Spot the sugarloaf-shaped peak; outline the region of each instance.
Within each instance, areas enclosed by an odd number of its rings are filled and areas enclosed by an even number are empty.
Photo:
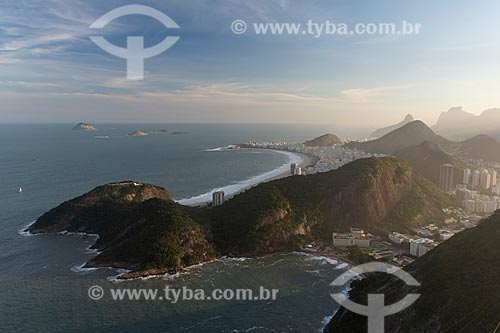
[[[383,128],[377,130],[372,133],[371,136],[373,138],[378,138],[383,136],[388,133],[397,129],[413,121],[414,121],[414,117],[410,114],[407,114],[404,119],[400,122],[396,124]]]

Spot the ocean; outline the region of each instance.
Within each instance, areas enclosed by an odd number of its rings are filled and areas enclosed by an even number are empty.
[[[198,266],[178,276],[120,282],[109,281],[119,272],[111,268],[84,271],[79,267],[96,254],[88,249],[96,239],[90,236],[58,234],[27,236],[20,231],[44,212],[71,198],[82,194],[101,184],[117,181],[133,180],[155,184],[168,189],[174,198],[184,203],[193,203],[205,199],[213,189],[222,189],[232,192],[277,174],[293,160],[293,155],[263,150],[219,150],[215,148],[250,140],[260,141],[267,140],[303,141],[333,130],[325,125],[312,126],[298,125],[176,124],[95,124],[97,131],[72,131],[72,124],[37,125],[0,125],[0,324],[0,332],[314,332],[319,332],[324,320],[338,308],[329,294],[336,291],[328,285],[343,271],[343,267],[330,260],[297,253],[257,259],[224,259]],[[181,288],[185,286],[209,291],[215,288],[254,288],[262,287],[279,289],[277,300],[271,301],[181,301],[175,304],[164,301],[114,301],[109,297],[92,301],[87,294],[88,288],[95,285],[110,288]],[[136,137],[127,134],[138,130],[152,131],[161,129],[188,132],[179,136],[165,133]]]

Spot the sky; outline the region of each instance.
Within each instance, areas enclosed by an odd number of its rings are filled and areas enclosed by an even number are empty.
[[[323,1],[260,0],[255,1],[183,0],[132,1],[100,0],[0,0],[0,123],[102,122],[287,123],[315,123],[374,128],[400,121],[409,113],[433,126],[440,112],[461,105],[466,111],[477,114],[486,109],[500,107],[500,30],[497,23],[500,12],[500,2],[492,0],[477,2],[461,0],[419,1],[396,0],[368,1],[333,0]],[[309,19],[320,24],[326,21],[351,25],[359,23],[400,23],[404,21],[421,24],[420,33],[411,35],[292,35],[257,35],[252,30],[253,23],[306,23]],[[97,34],[117,46],[125,47],[127,36],[144,36],[146,47],[153,46],[168,36],[180,36],[179,40],[166,52],[145,60],[145,78],[140,81],[126,80],[126,60],[107,53],[89,39]],[[88,28],[94,21],[111,10],[127,4],[139,4],[152,7],[169,16],[181,28],[169,29],[153,18],[140,15],[122,16],[99,30]],[[230,31],[233,20],[244,20],[249,28],[243,35]]]

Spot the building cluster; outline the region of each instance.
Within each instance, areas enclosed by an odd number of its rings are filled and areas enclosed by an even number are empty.
[[[385,241],[383,237],[366,234],[363,230],[356,228],[351,228],[349,233],[332,233],[333,245],[337,247],[346,247],[357,246],[361,248],[363,253],[379,261],[390,261],[391,264],[402,267],[412,262],[417,258],[425,254],[443,242],[445,242],[456,234],[468,228],[476,227],[481,219],[479,215],[470,213],[459,207],[451,207],[443,209],[443,213],[448,217],[438,224],[429,224],[425,226],[417,228],[413,228],[410,233],[389,232]]]
[[[491,214],[500,208],[500,196],[491,196],[482,194],[478,191],[468,189],[459,185],[458,186],[456,192],[456,196],[458,201],[462,203],[463,208],[468,212],[472,213],[485,214]]]
[[[497,186],[497,171],[491,167],[490,169],[484,168],[481,170],[476,170],[472,171],[468,168],[464,170],[462,182],[463,185],[470,186],[474,188],[479,188],[483,190],[488,190],[493,188]]]
[[[462,184],[456,185],[456,196],[458,201],[462,203],[462,207],[469,213],[490,214],[500,208],[500,189],[497,183],[497,170],[484,168],[480,170],[475,170],[465,169],[463,173]],[[497,194],[495,195],[489,195],[484,193]]]
[[[375,156],[384,156],[363,152],[358,150],[345,147],[341,144],[326,146],[309,147],[299,143],[275,142],[255,142],[251,141],[243,143],[247,147],[282,150],[299,153],[311,156],[315,159],[313,165],[300,167],[300,174],[312,174],[320,172],[324,172],[340,168],[342,166],[355,160]],[[295,171],[291,170],[291,174],[297,174],[298,170]]]
[[[396,232],[389,233],[388,237],[391,242],[404,247],[409,250],[409,254],[415,257],[420,257],[432,249],[443,241],[445,241],[452,237],[455,233],[454,231],[448,229],[440,228],[434,224],[430,224],[422,228],[417,228],[413,229],[414,234],[404,234]]]

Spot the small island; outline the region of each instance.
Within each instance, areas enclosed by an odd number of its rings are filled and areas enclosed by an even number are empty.
[[[189,134],[187,133],[189,132],[180,131],[176,131],[170,132],[166,129],[161,129],[159,130],[153,130],[145,131],[147,130],[136,131],[129,134],[127,135],[132,136],[145,136],[159,134],[181,135]]]
[[[97,130],[96,129],[95,127],[89,124],[80,122],[82,123],[79,123],[71,129],[76,130],[93,131]]]
[[[132,136],[138,137],[145,136],[149,135],[148,134],[148,133],[143,131],[135,131],[137,132],[133,132],[127,135]]]

